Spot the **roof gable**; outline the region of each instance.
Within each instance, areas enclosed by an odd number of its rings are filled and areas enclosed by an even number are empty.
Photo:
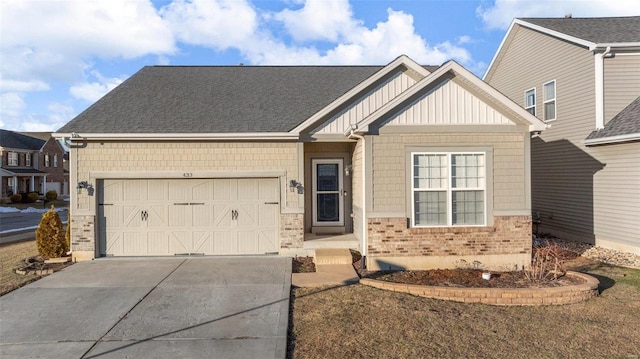
[[[0,132],[0,146],[6,148],[19,149],[35,151],[39,151],[44,145],[46,141],[12,131],[1,129]]]

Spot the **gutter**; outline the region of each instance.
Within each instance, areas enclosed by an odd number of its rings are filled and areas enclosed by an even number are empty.
[[[248,132],[244,133],[135,133],[95,133],[83,134],[82,138],[86,140],[135,140],[146,141],[169,140],[262,140],[296,140],[300,137],[297,133],[281,132],[265,133],[263,132]],[[52,136],[56,138],[72,138],[76,137],[75,133],[53,133]]]
[[[607,144],[611,144],[624,142],[635,141],[640,140],[640,133],[635,133],[631,134],[605,137],[593,139],[588,139],[583,142],[587,146],[591,146]]]
[[[362,211],[361,246],[361,253],[362,257],[361,264],[363,269],[366,268],[367,244],[367,229],[366,194],[367,194],[365,185],[366,181],[366,154],[365,137],[361,135],[356,134],[355,131],[357,129],[357,125],[352,125],[347,134],[345,130],[345,135],[350,139],[356,139],[362,141],[362,168],[361,179],[362,183],[361,187],[362,193]]]

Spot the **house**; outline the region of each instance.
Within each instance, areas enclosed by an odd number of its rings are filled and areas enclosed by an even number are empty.
[[[552,127],[532,141],[532,210],[540,215],[540,231],[563,238],[591,243],[607,248],[640,254],[640,69],[640,17],[594,18],[529,18],[515,19],[506,34],[483,79]]]
[[[2,157],[1,175],[2,179],[2,196],[8,196],[17,193],[37,192],[43,194],[53,189],[60,195],[65,194],[65,190],[68,186],[68,177],[63,168],[63,161],[65,152],[61,145],[48,132],[43,140],[43,135],[34,136],[6,130],[0,130],[0,150]]]
[[[452,60],[438,67],[423,67],[404,55],[384,66],[155,66],[142,69],[53,134],[70,145],[71,181],[78,184],[78,192],[71,195],[72,247],[74,257],[80,260],[103,256],[198,254],[296,254],[306,251],[319,239],[353,238],[353,247],[360,249],[369,268],[420,268],[451,267],[463,260],[493,267],[529,265],[531,252],[531,218],[529,168],[530,133],[544,130],[545,124]]]

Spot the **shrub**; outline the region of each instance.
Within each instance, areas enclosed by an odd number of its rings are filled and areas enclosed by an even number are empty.
[[[10,198],[11,202],[15,204],[23,202],[22,201],[22,195],[20,194],[14,194],[10,196]]]
[[[36,242],[39,253],[43,256],[50,258],[60,257],[64,255],[68,250],[63,230],[63,226],[59,216],[55,211],[53,206],[51,206],[50,210],[43,214],[42,218],[36,232]]]
[[[27,198],[26,203],[32,203],[36,202],[39,198],[39,194],[36,192],[31,192],[27,194]]]
[[[547,243],[546,244],[533,248],[533,253],[531,266],[525,272],[526,277],[531,281],[538,281],[546,279],[554,280],[564,275],[566,271],[563,266],[566,256],[565,250],[556,244]]]
[[[70,235],[71,219],[71,215],[69,211],[68,215],[68,219],[65,234],[65,242],[68,249],[72,248],[71,247],[70,242],[71,237]]]
[[[53,201],[57,199],[58,195],[56,191],[54,190],[50,190],[46,192],[45,197],[47,201]]]

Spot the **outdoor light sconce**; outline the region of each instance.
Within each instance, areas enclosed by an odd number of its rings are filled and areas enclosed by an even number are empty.
[[[93,196],[94,190],[94,186],[86,181],[79,181],[77,187],[77,193],[80,194],[81,194],[83,188],[86,189],[89,196]]]
[[[290,180],[289,185],[290,192],[295,192],[297,188],[297,193],[299,194],[303,194],[304,192],[304,188],[301,183],[295,180]]]
[[[346,167],[345,165],[344,172],[346,176],[350,176],[350,175],[352,172],[352,165],[347,165]]]

